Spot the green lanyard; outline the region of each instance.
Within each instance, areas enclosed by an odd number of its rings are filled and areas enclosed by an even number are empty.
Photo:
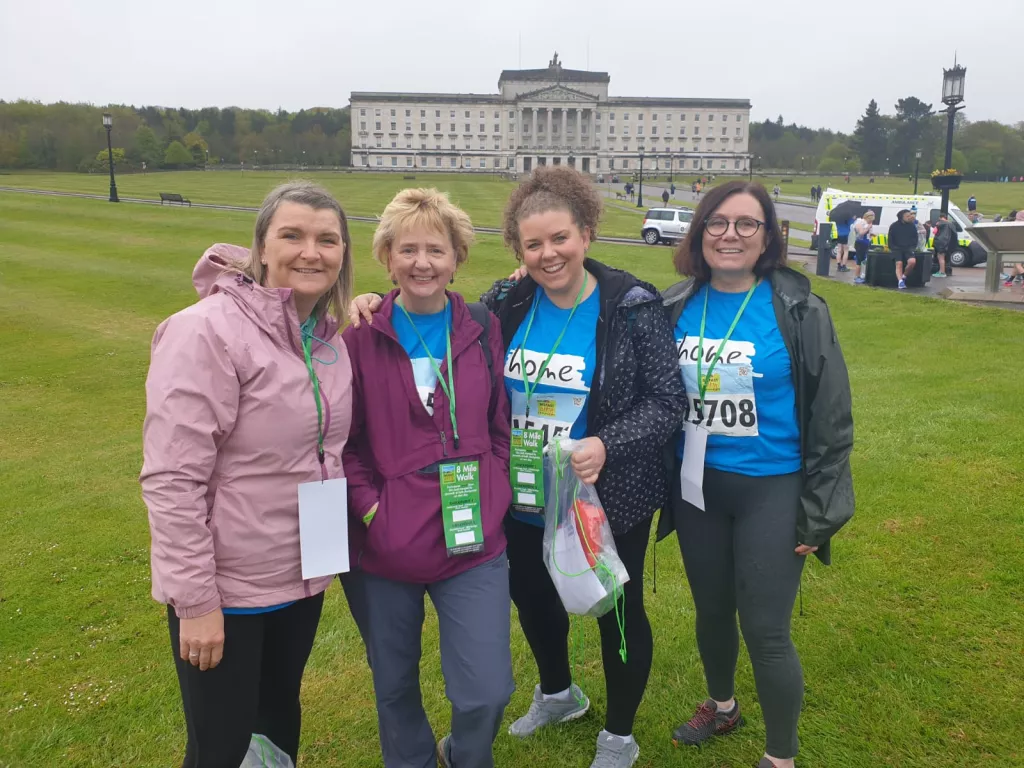
[[[446,307],[446,357],[448,373],[448,381],[446,382],[427,344],[409,313],[403,305],[398,305],[402,310],[416,334],[432,366],[441,387],[449,401],[450,416],[454,438],[454,446],[457,451],[459,447],[459,436],[456,415],[456,404],[452,356],[450,302]]]
[[[709,294],[711,289],[709,284],[706,288],[703,313],[701,321],[697,365],[697,377],[701,407],[703,407],[706,392],[716,365],[724,348],[731,337],[753,294],[760,283],[758,279],[749,289],[725,336],[721,341],[705,377],[702,377],[703,345],[705,334],[705,328]]]
[[[520,347],[520,362],[523,378],[524,391],[526,400],[525,417],[530,418],[530,401],[548,366],[563,338],[581,301],[589,280],[589,273],[585,272],[585,277],[565,325],[556,340],[553,347],[540,367],[532,386],[526,371],[525,356],[524,352],[533,321],[539,302],[539,298],[535,297],[527,325]]]
[[[312,314],[302,326],[302,347],[305,362],[312,386],[316,406],[318,422],[318,431],[317,454],[319,462],[322,466],[325,461],[323,423],[323,411],[319,380],[313,367],[311,351],[312,339],[312,332],[316,325],[316,319]]]

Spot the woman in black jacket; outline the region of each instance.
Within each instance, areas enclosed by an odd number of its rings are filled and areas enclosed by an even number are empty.
[[[790,619],[806,555],[814,552],[824,564],[830,563],[830,539],[853,514],[854,500],[849,458],[854,440],[848,373],[827,305],[810,291],[809,279],[785,266],[779,227],[771,200],[761,185],[736,180],[715,188],[695,211],[694,225],[676,252],[676,270],[690,278],[668,289],[664,298],[674,326],[680,366],[689,399],[687,420],[675,451],[671,515],[662,515],[659,536],[676,529],[696,610],[696,632],[709,698],[672,734],[675,743],[698,744],[744,723],[733,691],[739,644],[736,614],[748,649],[766,729],[766,749],[758,768],[792,768],[797,749],[797,725],[803,697],[803,675],[790,635]]]
[[[512,193],[505,210],[504,239],[522,262],[526,275],[519,281],[499,281],[481,300],[498,316],[507,350],[504,371],[514,429],[539,429],[546,440],[566,435],[579,441],[571,461],[579,478],[595,485],[608,517],[619,556],[630,575],[619,611],[624,617],[626,654],[620,657],[622,640],[615,610],[599,619],[608,706],[604,730],[599,734],[593,768],[630,768],[640,755],[631,730],[652,667],[653,639],[643,600],[643,571],[653,513],[668,502],[669,476],[663,457],[666,445],[680,427],[686,402],[668,318],[657,289],[631,275],[587,258],[587,250],[595,238],[602,206],[600,195],[587,178],[567,167],[540,167]],[[569,619],[542,559],[543,511],[516,495],[506,523],[511,595],[538,667],[540,680],[528,711],[509,728],[512,735],[525,738],[545,726],[579,718],[589,709],[589,700],[572,681],[568,645]],[[362,296],[353,304],[361,311],[375,308],[376,302]]]

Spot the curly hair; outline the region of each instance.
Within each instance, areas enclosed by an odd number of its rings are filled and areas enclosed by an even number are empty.
[[[540,166],[511,195],[504,210],[503,235],[505,245],[513,250],[518,259],[522,257],[522,246],[519,235],[519,223],[525,218],[534,214],[557,210],[568,212],[581,232],[588,229],[591,241],[596,239],[603,205],[600,194],[586,176],[567,166]]]

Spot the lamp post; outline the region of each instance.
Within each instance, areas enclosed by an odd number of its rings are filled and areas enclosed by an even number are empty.
[[[674,153],[670,152],[669,163],[669,183],[672,184],[673,182],[674,157]]]
[[[947,105],[947,110],[948,119],[945,151],[944,170],[948,170],[952,162],[953,136],[956,112],[964,108],[961,104],[964,99],[964,92],[966,68],[954,63],[954,67],[950,69],[943,69],[943,79],[942,102]],[[942,215],[948,214],[950,188],[943,188],[941,196],[941,207]]]
[[[575,157],[574,153],[571,149],[568,154],[568,164],[570,168],[575,168]]]
[[[801,156],[800,160],[801,166],[800,170],[802,175],[804,171],[804,165],[805,157]]]
[[[753,164],[753,155],[748,157],[748,181],[752,182]]]
[[[102,123],[106,131],[108,147],[108,159],[110,178],[109,202],[119,202],[119,199],[116,187],[114,172],[114,166],[112,152],[111,129],[112,131],[112,117],[110,113],[104,113],[102,117]]]
[[[643,145],[640,145],[639,150],[639,159],[640,163],[639,174],[639,186],[637,208],[643,208],[643,164],[645,155]]]
[[[922,150],[918,149],[915,153],[916,163],[915,163],[914,186],[914,195],[917,195],[918,191],[919,171],[920,162],[922,155]]]

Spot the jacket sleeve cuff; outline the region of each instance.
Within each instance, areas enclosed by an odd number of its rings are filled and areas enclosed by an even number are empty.
[[[221,608],[221,601],[219,593],[205,601],[193,606],[175,606],[175,610],[176,616],[180,619],[189,619],[198,618]]]

